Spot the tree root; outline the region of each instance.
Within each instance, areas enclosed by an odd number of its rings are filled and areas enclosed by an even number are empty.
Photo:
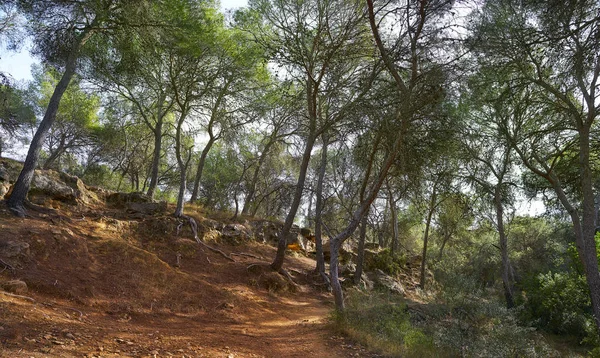
[[[200,244],[212,251],[219,254],[228,260],[233,261],[231,262],[236,262],[234,259],[221,250],[210,246],[200,240],[201,239],[196,238],[196,241]]]
[[[7,263],[1,259],[0,260],[0,265],[2,265],[4,266],[4,270],[1,271],[3,271],[7,269],[14,273],[15,272],[15,268],[11,265]]]
[[[14,294],[0,290],[0,294],[2,294],[10,297],[24,299],[33,303],[34,303],[38,302],[34,299],[30,297],[21,295]]]
[[[195,241],[199,244],[214,252],[219,254],[228,260],[233,262],[237,262],[233,258],[221,250],[210,246],[201,240],[198,235],[198,227],[196,221],[191,216],[181,215],[180,218],[187,220],[193,233]],[[178,235],[181,224],[177,228],[177,233]]]
[[[263,258],[256,255],[250,254],[251,253],[246,253],[240,252],[242,253],[232,253],[229,255],[245,256],[257,259],[262,260]]]

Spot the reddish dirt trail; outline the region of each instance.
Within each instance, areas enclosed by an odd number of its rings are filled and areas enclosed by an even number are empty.
[[[146,218],[138,223],[122,217],[118,220],[106,217],[111,213],[69,213],[60,217],[39,215],[26,219],[15,219],[5,211],[0,211],[0,240],[20,240],[29,244],[31,252],[14,273],[0,272],[0,280],[21,279],[31,287],[24,295],[36,301],[0,294],[0,357],[227,357],[371,357],[376,356],[337,335],[327,322],[332,309],[331,296],[315,288],[310,273],[315,261],[304,257],[287,258],[286,264],[299,284],[299,291],[273,290],[265,288],[265,279],[282,279],[276,273],[249,273],[248,266],[253,263],[267,264],[274,255],[274,247],[253,243],[238,245],[210,243],[226,253],[249,253],[257,258],[234,256],[235,262],[225,259],[220,255],[174,233],[171,217]],[[182,253],[182,267],[174,266],[176,254]]]

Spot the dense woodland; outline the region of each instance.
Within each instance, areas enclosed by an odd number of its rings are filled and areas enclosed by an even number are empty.
[[[190,0],[3,0],[0,10],[0,40],[12,51],[28,41],[41,64],[33,69],[33,81],[24,83],[13,80],[10,73],[2,73],[0,112],[0,156],[13,156],[22,144],[29,148],[22,173],[6,203],[17,216],[26,214],[25,200],[35,167],[58,170],[79,176],[88,184],[115,190],[143,192],[156,199],[177,202],[174,215],[183,216],[187,202],[199,203],[208,210],[231,212],[232,217],[253,216],[285,221],[272,269],[285,270],[286,239],[295,223],[314,229],[317,245],[317,270],[330,282],[338,313],[364,311],[365,303],[345,296],[338,279],[338,254],[343,245],[350,244],[358,253],[355,283],[359,287],[365,246],[380,247],[381,267],[392,273],[417,256],[420,267],[420,289],[442,303],[496,318],[475,356],[545,356],[538,340],[527,341],[531,331],[570,337],[591,351],[600,343],[600,277],[598,265],[600,186],[600,4],[597,0],[547,1],[534,0],[462,1],[436,0],[250,0],[247,7],[223,15],[214,1]],[[458,348],[473,337],[459,326],[440,328],[433,338],[401,325],[398,341],[423,346],[431,339]],[[331,245],[331,262],[323,260],[322,238]],[[394,318],[393,306],[383,306],[381,315]],[[546,209],[530,215],[530,203]]]

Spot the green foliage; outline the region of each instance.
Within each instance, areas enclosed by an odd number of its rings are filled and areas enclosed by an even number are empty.
[[[88,185],[100,187],[112,190],[118,190],[119,184],[120,179],[118,175],[107,166],[95,164],[88,167],[81,177],[82,180]]]
[[[406,255],[398,255],[392,254],[390,249],[386,248],[373,256],[373,259],[366,262],[366,271],[373,271],[378,269],[384,272],[392,275],[396,275],[400,273],[402,268],[406,263]]]
[[[589,292],[585,277],[576,273],[560,272],[549,272],[533,278],[523,284],[524,293],[526,297],[522,319],[526,321],[534,322],[537,326],[558,334],[568,334],[583,338],[593,331],[593,320],[591,313]]]
[[[365,295],[357,293],[349,296],[346,311],[342,314],[336,314],[335,319],[336,325],[341,331],[362,343],[367,344],[369,348],[377,350],[387,356],[418,357],[429,357],[440,356],[433,344],[432,338],[411,324],[409,315],[404,302],[396,296],[388,295]]]
[[[450,356],[473,357],[557,357],[558,355],[533,328],[521,326],[514,311],[507,310],[501,302],[487,301],[479,299],[465,300],[458,304],[453,304],[439,314],[438,319],[428,323],[428,329],[434,337],[435,345]]]

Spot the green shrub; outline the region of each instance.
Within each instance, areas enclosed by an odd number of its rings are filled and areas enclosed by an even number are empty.
[[[392,275],[396,275],[400,272],[402,268],[406,263],[406,257],[402,255],[403,256],[394,255],[389,249],[385,249],[373,256],[373,259],[366,262],[366,271],[373,271],[378,269],[388,274]]]
[[[411,324],[404,302],[397,296],[381,294],[366,295],[354,292],[348,298],[346,310],[343,314],[335,316],[336,324],[345,334],[374,350],[378,351],[386,356],[419,357],[436,357],[443,356],[436,350],[431,337]]]
[[[593,321],[588,287],[584,277],[575,273],[559,272],[549,272],[527,280],[523,285],[525,299],[522,320],[533,322],[536,326],[557,334],[567,334],[574,335],[582,339],[588,335],[593,328]]]

